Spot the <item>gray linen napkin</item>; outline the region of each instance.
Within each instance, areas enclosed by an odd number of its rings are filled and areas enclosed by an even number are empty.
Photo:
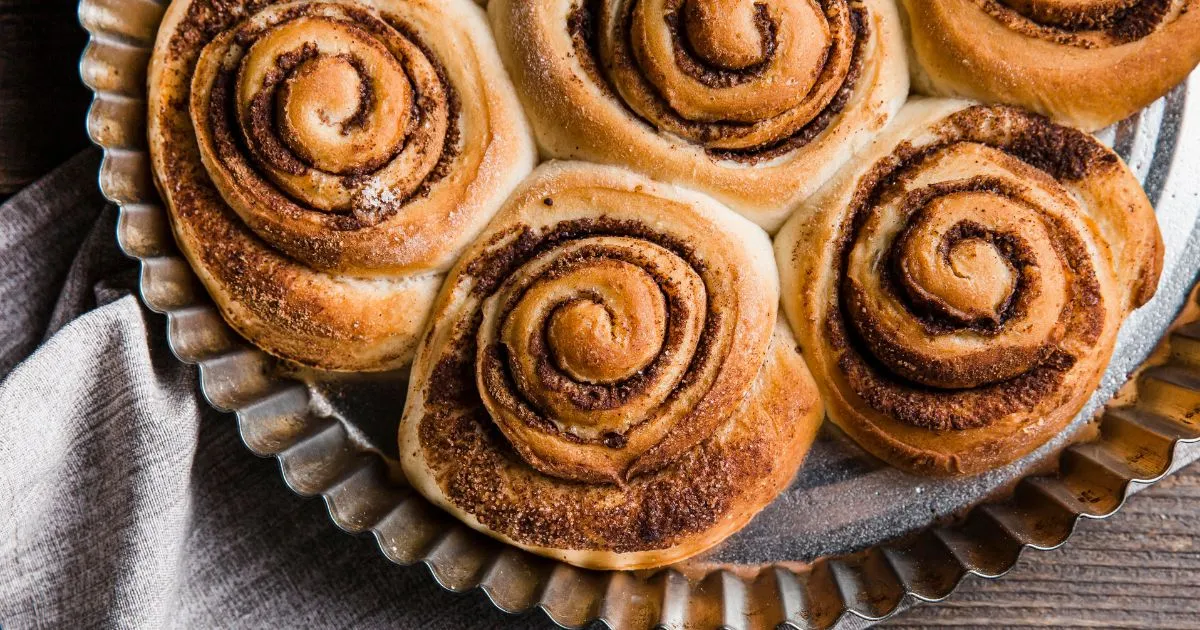
[[[141,307],[133,293],[137,269],[115,247],[115,209],[104,204],[94,184],[99,152],[87,150],[0,207],[0,625],[6,630],[30,628],[298,627],[323,628],[506,628],[551,625],[539,612],[515,619],[494,609],[479,592],[459,596],[440,590],[423,567],[397,567],[383,558],[369,538],[351,537],[333,527],[320,500],[299,498],[285,488],[274,461],[258,459],[241,445],[231,416],[215,412],[197,397],[196,370],[175,360],[165,346],[165,320]]]

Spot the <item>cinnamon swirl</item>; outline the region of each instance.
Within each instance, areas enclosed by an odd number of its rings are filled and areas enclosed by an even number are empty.
[[[895,7],[887,0],[494,0],[488,7],[500,49],[530,115],[544,154],[627,166],[653,177],[709,193],[769,231],[775,231],[792,209],[813,191],[889,120],[907,96],[908,84],[904,47]]]
[[[175,0],[166,12],[150,65],[149,141],[156,181],[165,200],[178,243],[230,324],[253,343],[280,357],[329,370],[378,370],[400,367],[409,361],[445,270],[535,162],[533,139],[490,36],[483,11],[469,0],[271,3],[254,0]]]
[[[777,325],[778,279],[766,233],[713,200],[612,167],[553,162],[541,167],[516,191],[487,230],[450,273],[415,359],[399,440],[404,471],[416,490],[478,530],[531,551],[589,568],[624,569],[658,566],[693,555],[734,533],[775,496],[794,475],[814,437],[823,413],[816,389],[785,325]]]
[[[1098,129],[1123,119],[1151,103],[1183,80],[1200,61],[1200,0],[902,0],[915,62],[913,69],[914,87],[925,94],[962,97],[1019,105],[1048,115],[1056,120],[1088,130]]]
[[[1162,243],[1153,210],[1136,180],[1116,155],[1087,134],[1015,108],[945,100],[916,100],[905,106],[892,126],[789,220],[776,239],[784,307],[821,389],[832,420],[869,451],[898,466],[929,474],[974,473],[1015,460],[1045,442],[1071,420],[1097,385],[1124,317],[1154,295],[1162,263]]]

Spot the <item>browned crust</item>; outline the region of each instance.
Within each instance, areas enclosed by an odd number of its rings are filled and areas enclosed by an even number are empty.
[[[458,417],[427,417],[419,424],[423,456],[438,477],[445,497],[457,514],[468,514],[483,527],[522,547],[575,552],[601,552],[624,557],[646,552],[656,556],[655,565],[681,559],[709,548],[744,525],[791,480],[819,426],[819,399],[789,337],[777,339],[749,398],[740,408],[727,410],[726,423],[716,429],[723,437],[704,441],[661,470],[634,478],[626,485],[564,483],[538,473],[510,448],[481,409]],[[590,568],[618,568],[588,563]],[[619,568],[645,568],[641,563]]]
[[[781,269],[783,304],[820,386],[831,418],[865,449],[897,466],[925,474],[972,474],[1008,463],[1036,448],[1068,424],[1099,382],[1124,316],[1152,296],[1162,266],[1162,245],[1152,208],[1129,170],[1101,143],[1079,132],[1054,127],[1041,118],[1006,108],[975,106],[959,101],[925,100],[907,105],[893,127],[784,227],[775,243]],[[1072,297],[1062,313],[1029,313],[1025,316],[1059,318],[1056,336],[1046,341],[1048,352],[1020,359],[1034,361],[1018,376],[993,383],[985,361],[976,373],[967,367],[955,377],[988,385],[942,389],[918,386],[888,369],[851,321],[843,285],[846,248],[861,221],[854,217],[879,202],[878,195],[901,189],[927,156],[945,143],[987,143],[1038,170],[1009,186],[1061,186],[1082,202],[1083,216],[1047,220],[1058,254],[1071,271]],[[1017,131],[1002,143],[978,131],[1006,126]],[[970,329],[970,325],[934,318],[945,330]],[[919,355],[906,355],[914,370],[922,370]],[[966,175],[958,165],[954,178]],[[928,315],[914,310],[915,319]],[[935,326],[927,334],[942,334]]]
[[[816,97],[810,116],[801,118],[779,128],[765,141],[753,146],[733,148],[724,143],[755,133],[759,129],[776,127],[782,115],[753,122],[692,120],[675,110],[640,67],[630,40],[630,20],[636,3],[631,2],[622,7],[613,30],[623,35],[613,43],[614,53],[610,62],[601,58],[596,39],[606,35],[596,27],[603,20],[595,14],[610,9],[592,6],[600,2],[580,2],[569,17],[568,23],[577,59],[586,67],[591,78],[610,86],[617,80],[615,67],[636,82],[636,89],[648,110],[640,112],[624,98],[619,100],[630,118],[641,117],[657,130],[679,134],[718,157],[754,164],[801,149],[824,131],[832,121],[841,114],[858,85],[867,57],[872,34],[871,17],[866,6],[848,3],[843,0],[821,0],[826,16],[841,16],[849,26],[842,39],[833,41],[809,96]],[[714,90],[726,89],[759,78],[771,64],[776,50],[774,33],[778,26],[771,21],[766,6],[759,4],[759,29],[766,33],[762,61],[750,67],[736,70],[714,68],[696,57],[686,44],[687,36],[679,32],[679,7],[665,17],[674,44],[676,63],[685,74]],[[839,49],[851,59],[843,68],[831,61]]]
[[[963,97],[1019,105],[1050,116],[1059,121],[1088,130],[1100,129],[1138,111],[1180,83],[1200,61],[1200,4],[1195,0],[1140,0],[1126,10],[1132,20],[1075,21],[1076,26],[1064,27],[1023,16],[994,0],[902,0],[914,58],[914,88],[926,94]]]
[[[346,275],[317,271],[271,248],[229,208],[203,166],[188,110],[192,73],[203,45],[269,3],[243,0],[182,0],[172,3],[164,17],[149,70],[149,144],[156,183],[165,201],[178,244],[231,326],[261,348],[277,356],[319,368],[339,370],[380,370],[400,367],[410,360],[443,272],[458,251],[482,225],[534,160],[532,144],[514,93],[503,88],[503,69],[493,50],[481,11],[463,0],[453,0],[417,10],[392,0],[379,0],[375,5],[393,11],[431,37],[440,37],[445,24],[460,24],[461,30],[444,33],[460,51],[475,53],[460,60],[465,65],[446,70],[453,82],[470,72],[486,73],[489,90],[479,101],[488,118],[477,121],[506,131],[488,135],[481,165],[473,174],[451,173],[420,200],[427,212],[460,216],[452,230],[433,222],[434,232],[411,240],[427,244],[419,256],[400,262],[390,271]],[[445,45],[439,40],[424,40],[433,50]]]
[[[480,325],[479,302],[495,285],[487,271],[523,265],[545,247],[613,232],[635,233],[684,250],[693,247],[708,265],[727,265],[743,256],[735,250],[766,245],[765,235],[710,200],[651,182],[624,171],[591,165],[552,163],[535,172],[451,274],[434,310],[436,323],[418,352],[400,436],[402,462],[410,480],[424,495],[479,530],[526,549],[586,567],[619,569],[659,566],[700,552],[739,529],[789,482],[814,437],[822,415],[814,384],[786,328],[778,326],[764,347],[742,333],[724,359],[740,384],[699,403],[713,420],[696,436],[678,440],[695,427],[675,425],[677,433],[656,437],[663,459],[614,483],[602,480],[572,481],[538,471],[543,466],[505,438],[529,439],[488,415],[478,389],[475,351],[466,344]],[[773,328],[774,280],[769,259],[751,250],[742,263],[738,291],[751,291],[752,302],[765,301],[771,308],[727,315],[740,320],[747,333],[769,332]],[[664,199],[663,211],[654,228],[633,218],[639,211],[635,197]],[[639,437],[631,432],[629,443],[609,442],[590,446],[615,449],[635,448]],[[542,421],[528,428],[553,433]],[[550,206],[556,216],[543,216]]]
[[[809,123],[750,150],[714,150],[707,143],[684,140],[679,133],[686,127],[686,136],[716,140],[734,131],[734,125],[692,124],[659,101],[659,114],[674,121],[670,134],[634,113],[595,61],[594,31],[598,28],[596,12],[608,7],[576,0],[499,0],[489,4],[489,13],[503,57],[531,116],[542,152],[552,157],[577,159],[626,166],[662,181],[673,182],[708,193],[772,232],[798,203],[811,194],[875,132],[882,128],[903,102],[908,88],[900,26],[892,3],[873,0],[833,3],[852,16],[859,34],[849,75],[838,85],[831,101],[820,107]],[[731,82],[728,71],[692,67],[702,63],[690,52],[680,71],[701,77],[696,82]],[[741,82],[753,67],[735,72]],[[627,9],[634,3],[618,2],[614,5]]]

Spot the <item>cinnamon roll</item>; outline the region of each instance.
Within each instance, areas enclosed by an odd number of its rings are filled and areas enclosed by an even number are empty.
[[[777,325],[778,281],[766,233],[709,198],[612,167],[552,162],[540,168],[524,183],[450,273],[416,357],[399,438],[403,469],[416,490],[472,527],[530,551],[590,568],[625,569],[660,566],[705,550],[740,528],[789,482],[809,448],[823,414],[816,388],[785,325]]]
[[[251,342],[280,357],[316,367],[339,370],[383,370],[408,363],[445,271],[535,162],[535,147],[515,93],[507,80],[481,9],[469,0],[271,3],[251,0],[175,0],[165,14],[150,65],[149,141],[156,181],[167,204],[177,242],[230,324]]]
[[[1162,263],[1162,243],[1153,210],[1137,181],[1117,155],[1089,135],[1015,108],[936,99],[909,102],[889,129],[789,220],[776,239],[784,308],[820,387],[831,419],[866,449],[899,467],[930,474],[975,473],[1010,462],[1040,446],[1072,419],[1098,384],[1124,317],[1154,295]]]
[[[1143,108],[1181,82],[1200,61],[1200,0],[902,0],[914,60],[913,72],[914,88],[925,94],[963,97],[1022,106],[1086,130],[1095,130],[1118,121]]]
[[[652,177],[706,192],[770,231],[889,120],[907,96],[908,82],[904,45],[895,7],[885,0],[493,0],[488,7],[501,52],[530,114],[540,147],[549,157],[570,158],[627,166]]]

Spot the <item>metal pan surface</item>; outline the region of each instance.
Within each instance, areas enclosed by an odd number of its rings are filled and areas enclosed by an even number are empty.
[[[631,573],[585,571],[504,546],[454,521],[407,488],[396,464],[396,431],[405,389],[403,374],[338,375],[301,371],[284,366],[244,342],[226,326],[174,244],[163,206],[153,185],[145,139],[146,66],[166,0],[82,0],[78,15],[92,37],[81,62],[82,79],[96,93],[87,121],[90,137],[105,150],[99,180],[104,195],[121,208],[117,237],[124,252],[141,261],[141,295],[148,307],[167,316],[171,349],[180,360],[200,365],[202,393],[214,407],[235,413],[243,441],[256,455],[277,457],[286,483],[300,495],[323,497],[333,522],[349,533],[374,535],[384,556],[399,564],[425,563],[441,586],[456,591],[480,587],[497,606],[511,612],[538,606],[557,624],[575,627],[600,619],[613,628],[772,628],[782,623],[801,628],[866,626],[916,602],[945,599],[966,574],[996,577],[1011,569],[1024,547],[1053,548],[1066,542],[1078,518],[1106,518],[1133,492],[1200,456],[1200,316],[1193,290],[1200,264],[1200,97],[1198,76],[1138,114],[1100,134],[1134,169],[1155,205],[1167,245],[1163,281],[1154,300],[1127,320],[1101,386],[1066,433],[1017,463],[987,474],[960,480],[935,480],[903,474],[869,457],[827,425],[793,484],[744,529],[705,555],[664,571]]]

